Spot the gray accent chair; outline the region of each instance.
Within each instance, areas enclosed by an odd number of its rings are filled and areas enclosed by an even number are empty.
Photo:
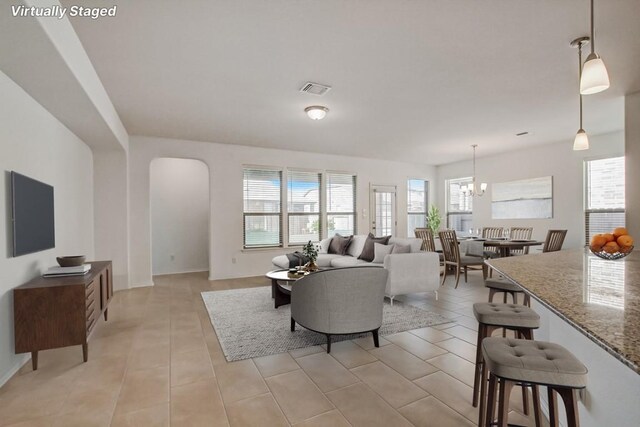
[[[291,332],[295,331],[296,323],[312,331],[326,335],[327,339],[327,354],[331,349],[331,336],[348,334],[372,332],[375,346],[379,348],[378,331],[382,324],[383,314],[383,303],[388,273],[386,269],[378,267],[351,267],[323,270],[309,274],[293,284],[291,294]]]

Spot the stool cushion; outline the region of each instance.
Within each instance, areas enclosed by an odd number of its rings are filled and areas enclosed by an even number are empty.
[[[517,328],[524,328],[535,329],[539,327],[539,315],[530,308],[522,305],[511,304],[493,303],[474,303],[473,308],[474,314],[479,323],[490,325]]]
[[[573,354],[563,347],[557,344],[541,341],[516,339],[497,337],[489,337],[482,340],[482,350],[484,359],[490,372],[499,377],[517,381],[572,388],[585,388],[587,379],[587,369]]]
[[[496,289],[501,291],[520,292],[524,292],[522,288],[516,285],[511,282],[504,280],[490,279],[485,280],[485,287]]]

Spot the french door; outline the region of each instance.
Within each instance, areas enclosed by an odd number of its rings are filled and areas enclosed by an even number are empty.
[[[397,223],[396,216],[396,194],[397,190],[396,186],[382,185],[374,185],[372,184],[370,188],[371,218],[371,232],[377,237],[391,235],[395,236]]]

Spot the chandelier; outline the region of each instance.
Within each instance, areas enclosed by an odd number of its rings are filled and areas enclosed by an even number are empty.
[[[487,183],[481,182],[479,189],[476,185],[476,150],[477,144],[472,144],[473,152],[473,171],[472,182],[466,186],[462,186],[461,189],[464,195],[468,195],[472,197],[475,196],[481,197],[485,192],[487,188]]]

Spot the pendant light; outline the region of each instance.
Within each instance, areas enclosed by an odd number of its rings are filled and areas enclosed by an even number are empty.
[[[588,95],[601,92],[609,88],[610,84],[608,73],[605,64],[599,55],[595,52],[594,27],[594,0],[590,0],[590,8],[591,12],[590,25],[591,35],[590,39],[591,43],[591,52],[586,59],[582,71],[580,83],[580,93],[583,95]]]
[[[582,94],[579,92],[579,129],[575,137],[573,147],[574,151],[586,150],[589,149],[589,142],[588,137],[583,128],[583,111]],[[590,41],[589,37],[581,37],[571,41],[571,46],[578,48],[579,66],[579,81],[582,82],[582,47]]]
[[[460,187],[464,195],[470,195],[471,197],[476,196],[481,197],[485,192],[487,188],[487,183],[481,183],[478,191],[476,184],[476,150],[477,144],[473,144],[473,171],[472,182],[467,186]]]

